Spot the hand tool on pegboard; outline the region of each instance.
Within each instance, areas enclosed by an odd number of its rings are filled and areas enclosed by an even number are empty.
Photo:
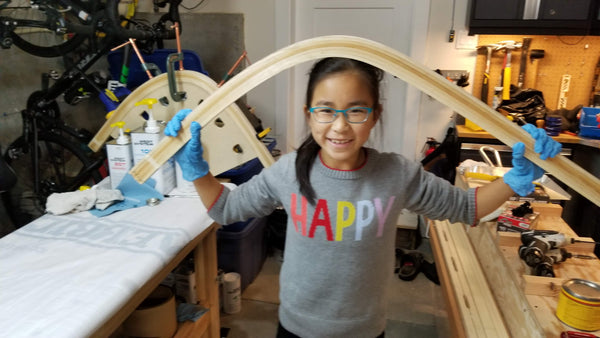
[[[490,67],[492,55],[493,51],[498,49],[500,45],[494,44],[490,44],[484,45],[477,46],[477,49],[486,48],[486,58],[485,69],[483,74],[482,81],[481,94],[480,99],[487,104],[488,102],[489,91],[490,71]]]
[[[511,58],[512,50],[517,49],[521,47],[521,43],[515,43],[515,41],[504,41],[500,43],[503,44],[503,48],[506,54],[506,64],[504,68],[503,74],[502,93],[502,100],[510,100],[510,90],[512,71],[512,63]]]
[[[530,53],[529,54],[529,58],[531,65],[532,70],[530,79],[526,82],[528,82],[527,88],[536,88],[537,75],[537,71],[539,66],[539,60],[545,57],[545,50],[541,49],[531,49]]]
[[[520,64],[518,80],[517,85],[518,89],[523,87],[526,73],[527,60],[531,43],[532,38],[525,37],[522,42],[522,46],[520,60]]]
[[[561,78],[557,108],[558,109],[566,108],[567,106],[567,94],[569,90],[571,79],[571,75],[569,74],[563,74]]]
[[[492,103],[492,107],[493,109],[497,109],[502,101],[503,86],[504,70],[504,69],[506,65],[507,57],[506,53],[505,53],[502,67],[498,78],[498,82],[497,86],[494,87],[494,93]],[[503,48],[500,45],[499,49]]]

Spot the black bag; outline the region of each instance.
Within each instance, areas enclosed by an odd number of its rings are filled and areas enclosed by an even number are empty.
[[[546,107],[542,92],[538,90],[529,88],[513,90],[511,85],[511,98],[508,100],[503,100],[501,104],[497,109],[501,113],[512,117],[514,121],[521,125],[527,123],[535,125],[537,120],[544,120],[548,111]]]

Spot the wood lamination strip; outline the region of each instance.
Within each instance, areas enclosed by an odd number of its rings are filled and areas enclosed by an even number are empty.
[[[495,298],[504,318],[512,337],[544,337],[542,328],[537,320],[533,310],[527,301],[520,285],[519,281],[511,270],[502,253],[496,244],[496,240],[490,230],[489,226],[476,226],[468,229],[467,233],[476,253],[477,257]]]
[[[504,323],[503,316],[498,307],[475,254],[464,229],[464,225],[459,223],[451,224],[447,221],[435,221],[433,229],[436,233],[437,242],[443,253],[443,264],[446,268],[448,280],[451,281],[449,286],[453,295],[454,303],[457,309],[450,309],[450,313],[457,312],[461,322],[459,334],[468,337],[510,337],[509,332]]]
[[[211,95],[190,114],[191,118],[205,125],[218,116],[221,111],[240,97],[263,82],[284,70],[301,63],[325,57],[346,57],[360,60],[380,68],[414,86],[483,128],[507,145],[511,146],[518,142],[523,142],[526,147],[526,157],[587,198],[600,206],[600,181],[595,177],[563,156],[559,156],[543,161],[533,151],[533,139],[522,129],[470,94],[446,80],[433,71],[411,60],[401,53],[385,45],[367,39],[349,36],[334,35],[319,37],[298,42],[275,52],[244,69]],[[144,182],[189,139],[189,120],[183,123],[184,131],[176,138],[164,139],[149,155],[155,159],[154,163],[144,159],[130,171],[137,182]]]

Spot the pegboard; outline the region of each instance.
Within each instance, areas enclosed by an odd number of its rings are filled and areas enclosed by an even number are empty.
[[[589,107],[591,94],[594,86],[594,73],[600,57],[600,37],[596,36],[532,36],[510,35],[478,35],[478,46],[483,46],[509,40],[522,43],[523,37],[531,37],[529,52],[534,49],[544,50],[544,57],[533,62],[528,56],[523,88],[534,88],[542,91],[548,110],[557,110],[561,86],[561,80],[565,74],[570,75],[569,91],[565,94],[566,100],[566,108],[571,109],[580,104]],[[488,97],[486,101],[491,107],[494,93],[494,87],[500,82],[506,50],[493,51],[490,64],[490,76]],[[481,91],[483,75],[485,70],[487,53],[486,48],[478,48],[475,73],[473,80],[473,94],[477,97],[481,97]],[[512,67],[511,78],[511,84],[517,85],[520,68],[522,49],[511,50]]]

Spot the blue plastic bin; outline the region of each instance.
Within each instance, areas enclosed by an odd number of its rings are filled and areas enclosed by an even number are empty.
[[[265,260],[267,252],[266,233],[267,217],[249,219],[247,222],[238,222],[223,227],[217,231],[217,252],[218,268],[226,272],[238,272],[241,276],[241,287],[243,291],[250,283],[252,283],[260,271]]]
[[[597,115],[600,114],[600,108],[583,107],[582,112],[580,118],[580,127],[579,136],[591,138],[600,139],[600,129],[599,127],[600,123],[597,119]]]
[[[149,79],[145,71],[142,69],[140,61],[133,50],[131,52],[127,85],[128,89],[134,89]],[[177,49],[157,49],[151,54],[141,53],[143,58],[146,63],[154,63],[163,73],[167,72],[167,68],[166,61],[169,55],[173,53],[177,53]],[[119,49],[108,54],[107,58],[112,79],[117,80],[120,78],[123,60],[123,49]],[[184,58],[183,63],[184,69],[189,70],[197,71],[207,75],[209,74],[204,70],[200,57],[193,51],[189,50],[182,50]],[[179,70],[179,62],[177,61],[174,68]]]

